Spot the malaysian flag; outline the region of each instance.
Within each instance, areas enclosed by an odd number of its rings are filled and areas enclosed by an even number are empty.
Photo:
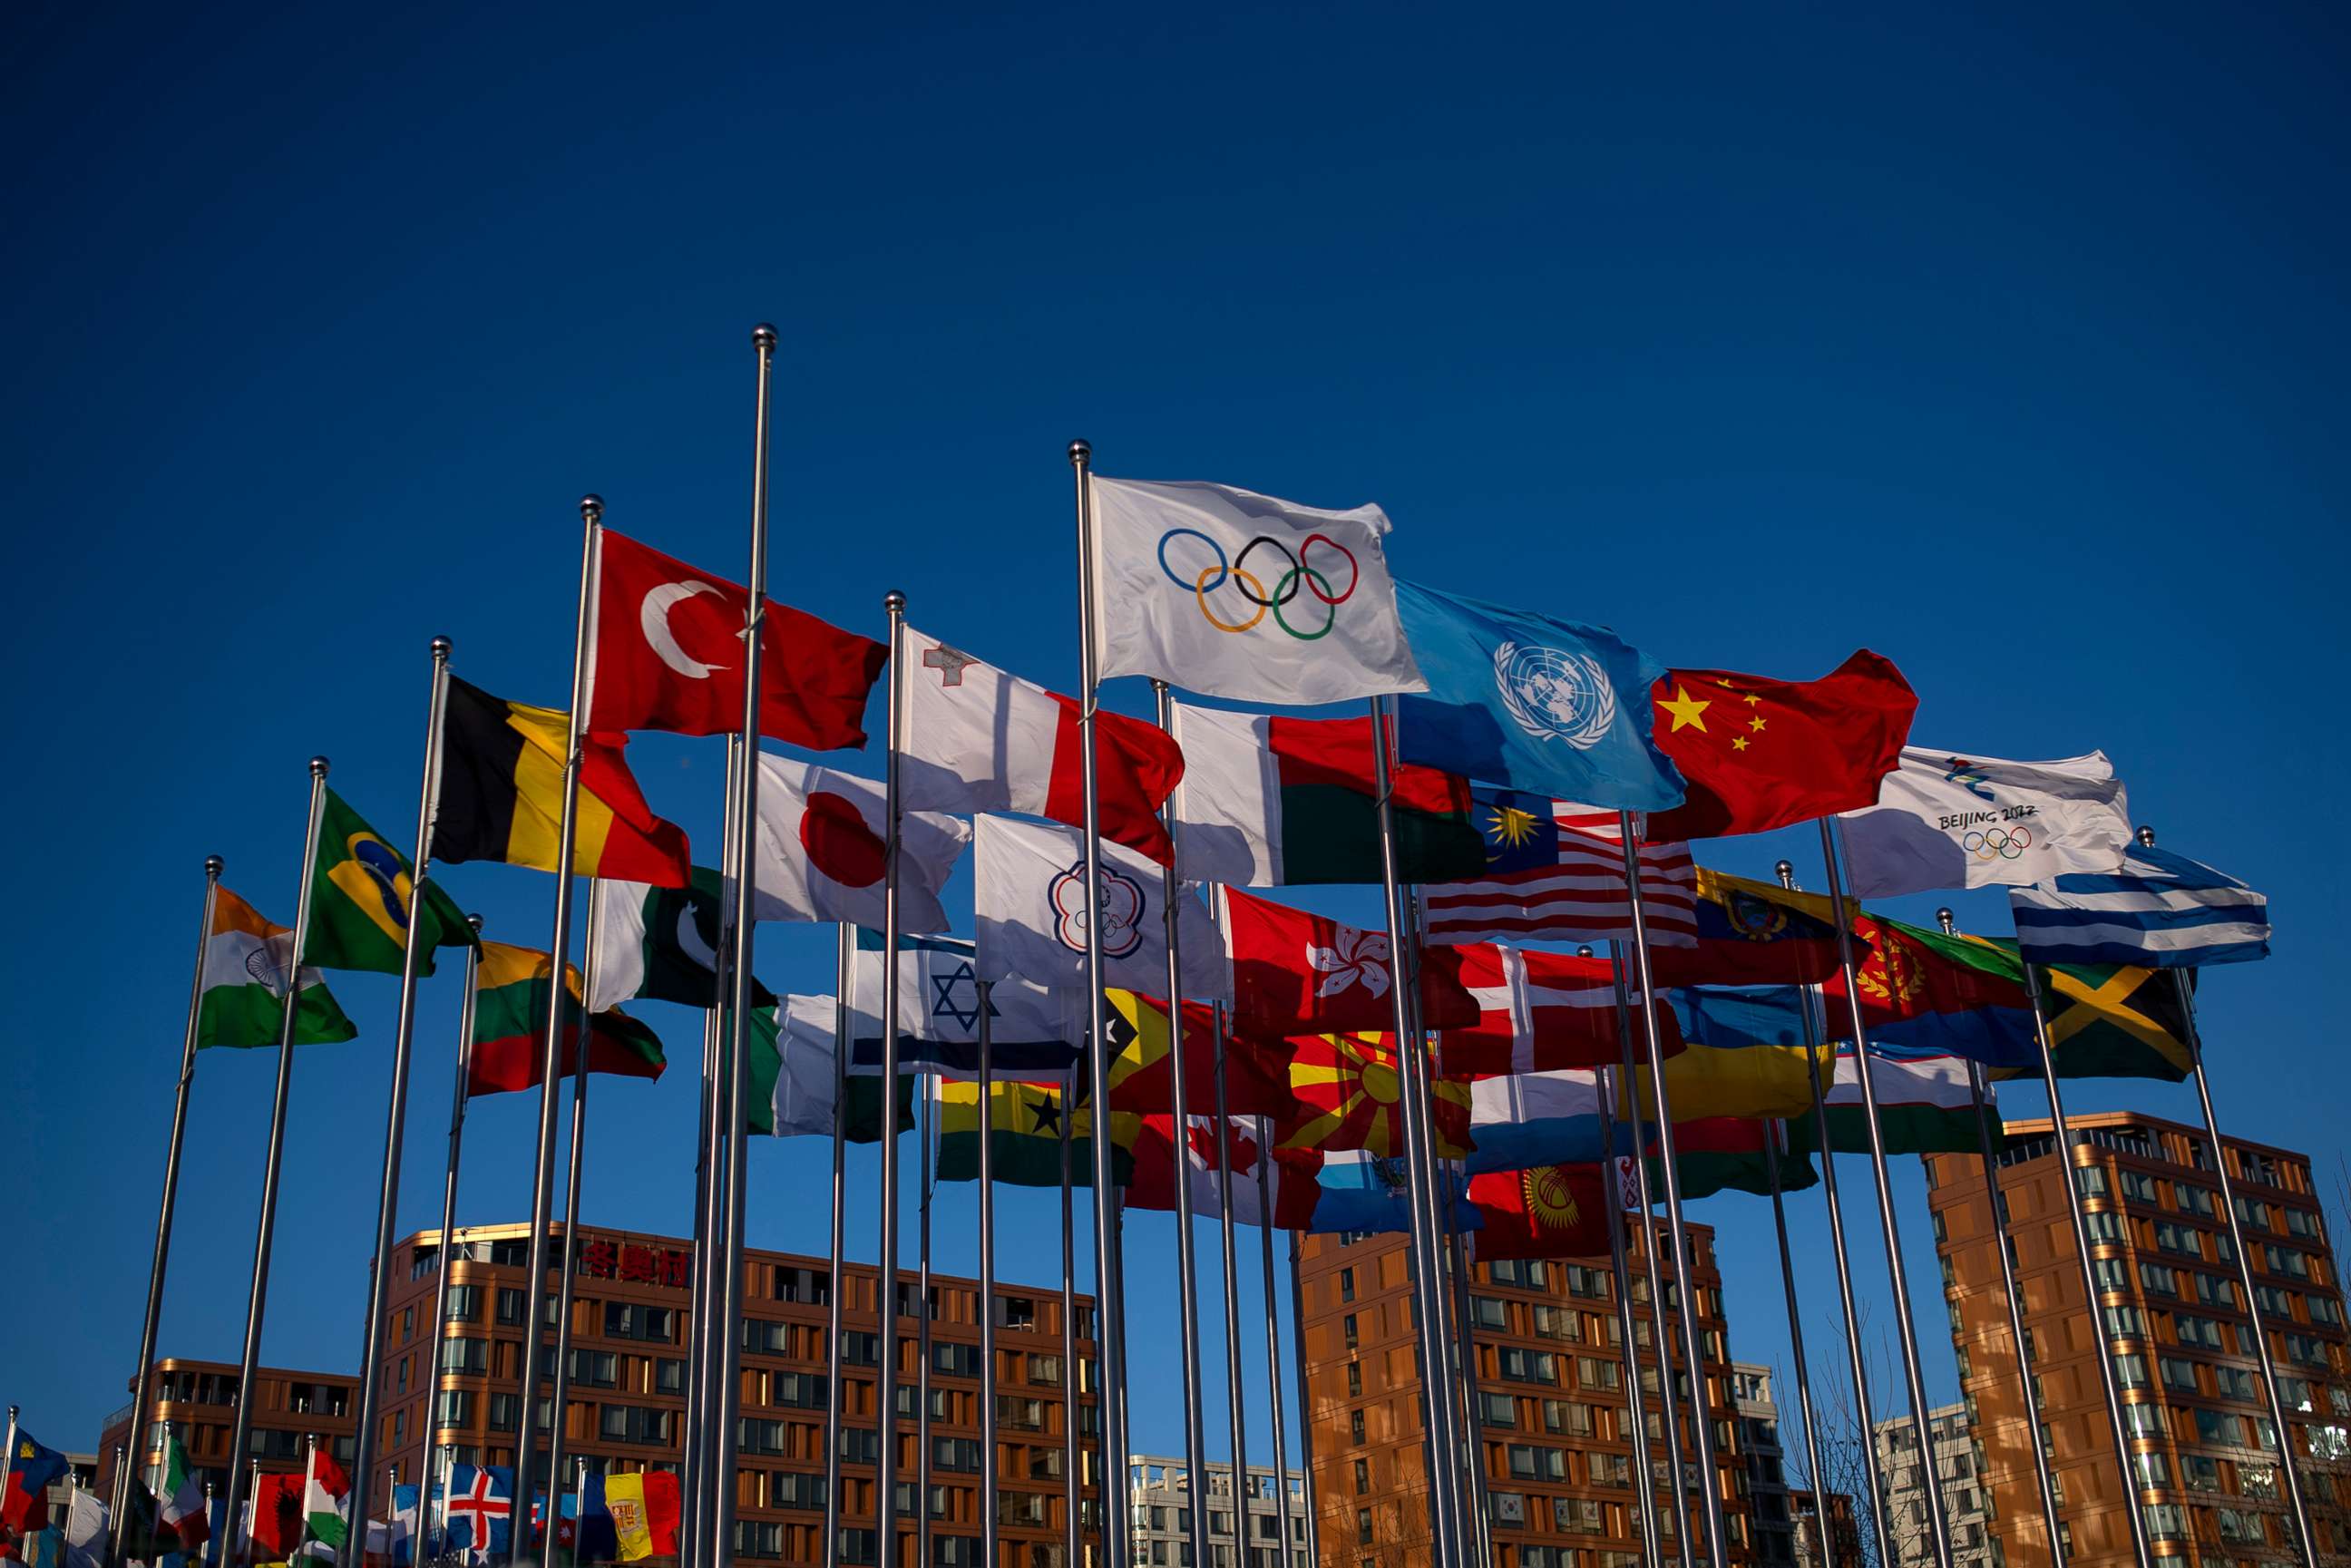
[[[1572,802],[1480,787],[1473,795],[1472,820],[1487,841],[1488,874],[1479,881],[1425,886],[1428,940],[1445,945],[1535,938],[1556,942],[1629,941],[1632,936],[1618,814]],[[1697,869],[1685,843],[1670,842],[1639,847],[1644,910],[1649,941],[1656,946],[1693,946],[1698,941]]]

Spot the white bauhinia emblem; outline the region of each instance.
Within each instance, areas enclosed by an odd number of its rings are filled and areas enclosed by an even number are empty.
[[[1604,667],[1592,655],[1544,646],[1505,642],[1493,653],[1496,685],[1505,709],[1522,730],[1536,740],[1557,739],[1578,751],[1595,746],[1612,728],[1616,714],[1616,696]]]
[[[647,593],[641,607],[641,630],[649,646],[664,663],[682,675],[697,679],[706,678],[717,666],[695,659],[686,653],[675,639],[669,623],[669,612],[676,603],[701,593],[719,594],[717,587],[699,580],[691,580],[664,584]]]
[[[1324,998],[1360,984],[1374,998],[1384,995],[1390,986],[1388,937],[1384,932],[1364,931],[1342,925],[1336,926],[1332,946],[1309,946],[1305,953],[1310,968],[1321,976],[1315,995]]]

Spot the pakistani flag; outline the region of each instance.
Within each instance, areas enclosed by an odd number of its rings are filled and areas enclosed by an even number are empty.
[[[687,888],[669,888],[621,881],[600,883],[592,914],[598,953],[597,971],[590,978],[590,1010],[599,1013],[632,998],[656,999],[708,1009],[716,1006],[716,949],[719,936],[721,877],[714,869],[695,867]],[[773,995],[759,986],[754,991],[763,1009],[773,1002]]]
[[[963,1078],[976,1076],[981,1005],[973,943],[940,937],[902,937],[897,976],[901,1068]],[[1019,978],[1005,978],[991,984],[987,998],[991,1071],[1006,1076],[1060,1075],[1073,1066],[1083,1017],[1082,999]],[[861,926],[852,969],[852,1072],[879,1073],[883,1056],[882,999],[885,990],[882,935]]]
[[[402,972],[413,892],[411,862],[329,788],[315,853],[311,923],[304,956],[322,968],[350,969],[396,974]],[[444,891],[428,881],[422,917],[425,922],[417,973],[429,976],[434,970],[434,951],[439,947],[475,944],[476,938],[459,907]]]
[[[287,964],[290,958],[294,933],[264,918],[243,898],[225,887],[215,890],[211,926],[205,940],[197,1038],[198,1047],[253,1048],[276,1045],[281,1038]],[[329,991],[317,968],[306,964],[301,972],[296,1019],[296,1043],[324,1043],[351,1040],[358,1031]]]

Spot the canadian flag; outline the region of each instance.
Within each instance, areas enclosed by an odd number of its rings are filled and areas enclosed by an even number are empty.
[[[1388,932],[1358,928],[1228,888],[1220,889],[1238,1026],[1262,1037],[1393,1030],[1394,956]],[[1426,946],[1419,957],[1423,1027],[1447,1029],[1475,1027],[1481,1018],[1479,1001],[1461,982],[1458,949]]]
[[[587,728],[601,733],[650,729],[691,735],[722,734],[738,729],[743,717],[744,635],[749,598],[746,590],[607,529],[598,533],[591,594]],[[888,659],[886,644],[842,631],[810,615],[767,599],[762,617],[760,732],[768,737],[820,750],[856,747],[864,744],[863,716],[872,687]]]
[[[1084,810],[1081,708],[1076,701],[991,666],[946,643],[906,628],[904,667],[899,674],[905,721],[901,762],[902,800],[908,809],[969,813],[1011,810],[1082,827]],[[1172,842],[1157,813],[1184,774],[1184,757],[1175,739],[1152,724],[1097,709],[1098,801],[1102,836],[1138,850],[1164,865],[1173,861]]]

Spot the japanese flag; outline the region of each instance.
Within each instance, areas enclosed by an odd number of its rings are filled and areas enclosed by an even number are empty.
[[[758,799],[754,919],[845,923],[879,928],[883,925],[886,864],[884,789],[880,783],[805,762],[762,754]],[[956,817],[909,811],[902,815],[899,876],[901,930],[911,935],[946,931],[950,924],[938,896],[972,831]]]

